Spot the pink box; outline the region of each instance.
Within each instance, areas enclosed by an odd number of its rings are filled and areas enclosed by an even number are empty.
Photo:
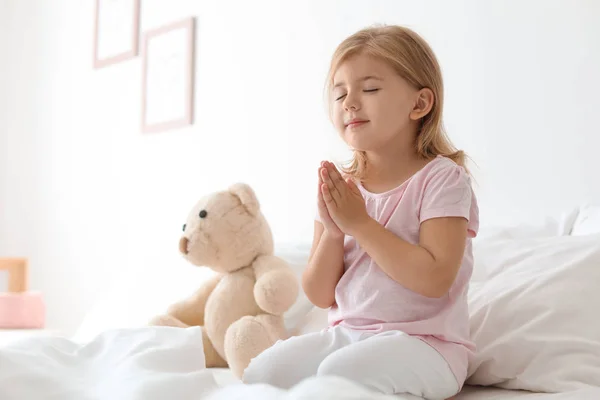
[[[41,293],[37,292],[19,292],[17,293],[9,292],[0,293],[0,329],[40,329],[44,328],[46,311],[44,301]]]

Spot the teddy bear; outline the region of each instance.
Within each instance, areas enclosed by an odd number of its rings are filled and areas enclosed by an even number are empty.
[[[171,304],[163,315],[159,315],[151,320],[149,324],[178,327],[202,326],[202,330],[206,367],[229,367],[239,379],[252,359],[277,342],[290,336],[286,330],[283,315],[294,303],[299,293],[299,281],[287,262],[274,255],[274,243],[271,228],[262,212],[255,191],[247,183],[235,183],[226,190],[217,191],[202,197],[191,210],[183,227],[183,233],[179,241],[179,251],[187,261],[196,266],[210,268],[214,273],[190,296]]]

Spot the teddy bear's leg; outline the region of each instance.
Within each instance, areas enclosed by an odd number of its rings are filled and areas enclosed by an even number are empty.
[[[185,328],[190,327],[176,318],[168,314],[163,314],[165,315],[160,315],[155,317],[149,321],[149,325],[154,326],[167,326],[174,327]]]
[[[251,360],[270,347],[278,340],[287,338],[287,334],[281,317],[267,314],[262,314],[255,316],[245,316],[238,320],[229,327],[225,335],[224,350],[230,368],[236,377],[241,378],[245,369],[249,364]]]
[[[203,348],[205,356],[205,364],[207,368],[225,368],[228,366],[226,361],[221,357],[215,349],[213,345],[204,328],[202,328],[203,342]]]
[[[207,368],[226,368],[227,364],[219,354],[218,354],[208,336],[204,328],[202,328],[203,347],[205,358],[205,364]],[[153,318],[150,322],[151,325],[160,326],[168,326],[182,328],[188,328],[189,326],[170,315],[162,315]]]

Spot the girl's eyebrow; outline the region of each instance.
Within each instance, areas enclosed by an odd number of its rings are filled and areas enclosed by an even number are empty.
[[[369,76],[365,76],[357,80],[360,82],[362,82],[368,80],[376,80],[383,81],[383,79],[377,76],[373,75],[367,75]],[[334,88],[336,88],[344,85],[344,82],[343,81],[336,83],[334,86]]]

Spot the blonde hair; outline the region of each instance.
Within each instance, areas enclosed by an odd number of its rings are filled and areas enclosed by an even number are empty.
[[[331,96],[334,75],[340,64],[350,57],[358,53],[370,55],[389,63],[403,79],[418,89],[429,88],[434,93],[434,103],[430,112],[422,118],[416,145],[418,154],[425,159],[432,159],[439,155],[446,156],[466,169],[465,162],[466,154],[462,151],[456,149],[448,137],[444,128],[442,119],[444,90],[441,69],[433,51],[426,41],[413,31],[405,27],[393,25],[384,25],[366,28],[354,33],[339,44],[332,57],[327,82],[327,94]],[[366,170],[366,156],[364,152],[355,150],[350,165],[342,168],[345,173],[356,178],[363,178]]]

